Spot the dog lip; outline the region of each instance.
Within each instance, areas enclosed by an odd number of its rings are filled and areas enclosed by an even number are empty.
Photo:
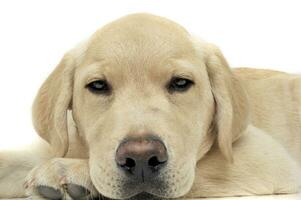
[[[142,192],[140,193],[139,193],[132,197],[131,200],[142,200],[140,199],[147,200],[154,200],[160,198],[156,196],[147,192]]]
[[[152,180],[147,182],[136,182],[130,181],[128,182],[123,186],[124,196],[128,196],[126,197],[132,200],[133,199],[159,199],[163,197],[166,197],[161,193],[163,192],[162,189],[164,189],[167,187],[164,180],[161,180],[156,178]],[[145,197],[145,198],[140,197],[142,196]]]

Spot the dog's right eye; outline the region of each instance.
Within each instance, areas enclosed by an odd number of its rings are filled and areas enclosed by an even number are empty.
[[[98,80],[94,81],[90,83],[86,86],[89,90],[90,91],[93,93],[100,94],[109,94],[111,90],[111,88],[109,84],[108,84],[106,80]]]

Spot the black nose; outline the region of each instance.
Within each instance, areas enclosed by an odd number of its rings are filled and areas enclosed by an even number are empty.
[[[143,182],[156,176],[160,170],[166,165],[168,158],[166,147],[160,139],[154,136],[145,136],[147,137],[128,138],[121,143],[118,148],[116,154],[116,162],[118,166],[130,176]]]

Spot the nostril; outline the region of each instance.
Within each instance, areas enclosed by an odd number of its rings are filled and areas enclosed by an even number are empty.
[[[127,169],[128,170],[129,170],[133,169],[136,165],[136,163],[134,159],[130,158],[126,158],[125,164],[121,166]]]
[[[159,161],[158,157],[156,156],[154,156],[150,158],[148,162],[148,165],[151,167],[155,168],[159,166],[160,165],[164,164],[166,161]]]

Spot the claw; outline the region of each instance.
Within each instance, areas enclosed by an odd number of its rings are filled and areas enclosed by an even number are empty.
[[[25,189],[29,189],[28,188],[33,186],[34,180],[33,178],[32,180],[28,181],[25,182],[24,185],[23,185]]]
[[[59,181],[60,185],[65,185],[67,182],[66,176],[64,176],[60,178]]]

